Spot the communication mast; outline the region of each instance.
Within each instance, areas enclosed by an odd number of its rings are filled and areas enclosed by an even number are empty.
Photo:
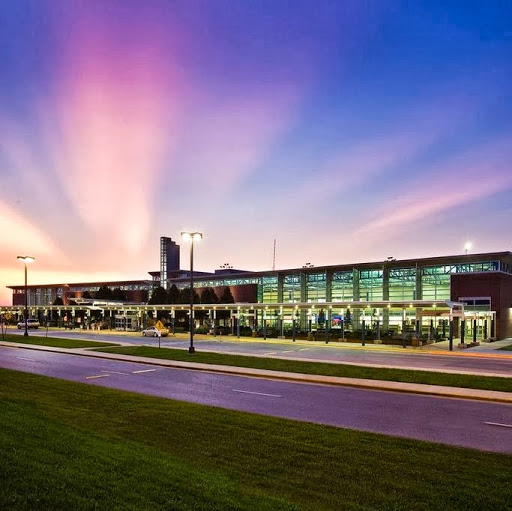
[[[275,267],[276,251],[276,239],[274,239],[273,244],[273,261],[272,270],[275,271]]]

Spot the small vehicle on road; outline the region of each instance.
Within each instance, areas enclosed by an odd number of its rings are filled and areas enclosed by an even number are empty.
[[[141,335],[145,337],[164,337],[168,335],[170,331],[166,328],[158,329],[156,327],[152,326],[142,330]]]
[[[40,326],[40,322],[36,319],[27,319],[27,329],[38,329]],[[21,330],[25,328],[25,321],[23,320],[19,322],[18,321],[17,328]]]

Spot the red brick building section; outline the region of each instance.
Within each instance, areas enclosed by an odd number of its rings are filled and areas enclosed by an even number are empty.
[[[490,297],[491,301],[491,310],[496,311],[496,336],[498,339],[503,338],[512,337],[512,275],[498,272],[491,273],[471,274],[452,274],[451,279],[451,299],[457,301],[465,297]]]

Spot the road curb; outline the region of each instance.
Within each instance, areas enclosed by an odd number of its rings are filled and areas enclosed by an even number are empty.
[[[296,382],[343,386],[371,390],[388,391],[451,398],[465,399],[512,404],[512,393],[474,389],[389,381],[314,375],[229,366],[158,359],[93,351],[89,348],[76,348],[72,349],[4,342],[0,341],[0,346],[15,348],[31,349],[37,351],[45,351],[121,361],[138,363],[183,369],[261,378],[281,380]]]

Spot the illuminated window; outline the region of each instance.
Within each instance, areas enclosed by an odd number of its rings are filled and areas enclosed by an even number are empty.
[[[262,277],[260,283],[258,287],[258,302],[263,303],[276,303],[278,300],[278,280],[277,276],[270,276],[266,277]]]
[[[389,300],[412,300],[416,299],[416,268],[393,268],[389,270]]]
[[[383,300],[383,270],[361,270],[359,277],[359,291],[360,299],[364,301],[378,301]]]
[[[298,302],[301,300],[300,279],[300,275],[285,275],[283,281],[283,302]]]
[[[331,291],[332,301],[353,301],[353,271],[345,271],[343,272],[334,272],[332,279],[332,284]]]
[[[326,277],[325,273],[318,273],[316,274],[308,274],[306,280],[307,284],[306,291],[306,298],[308,302],[326,302]]]

